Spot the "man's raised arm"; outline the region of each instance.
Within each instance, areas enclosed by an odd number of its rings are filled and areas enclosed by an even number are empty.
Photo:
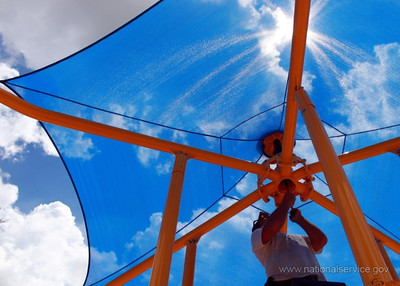
[[[263,244],[267,243],[270,239],[272,239],[281,228],[285,222],[287,218],[288,211],[293,205],[295,201],[295,196],[290,192],[286,192],[283,198],[281,203],[274,211],[267,220],[262,229],[262,242]]]
[[[290,213],[290,220],[298,224],[307,234],[310,239],[311,243],[312,246],[315,252],[319,252],[324,246],[327,242],[327,238],[325,234],[316,226],[303,217],[300,210],[295,208],[293,208]]]

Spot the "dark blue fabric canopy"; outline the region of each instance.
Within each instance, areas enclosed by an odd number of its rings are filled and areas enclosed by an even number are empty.
[[[143,14],[111,34],[76,54],[35,72],[5,81],[6,85],[25,100],[41,107],[144,134],[254,162],[263,160],[258,145],[267,133],[283,129],[286,103],[287,76],[289,67],[293,4],[286,1],[189,1],[167,0],[159,3]],[[353,150],[399,136],[400,80],[399,4],[393,1],[335,2],[316,1],[312,7],[305,62],[303,84],[313,101],[338,154]],[[164,207],[173,161],[172,155],[48,124],[42,123],[58,149],[75,186],[84,214],[91,253],[86,285],[102,285],[153,253],[157,237],[152,227],[157,227]],[[178,236],[245,195],[256,189],[256,176],[191,159],[187,168],[179,217]],[[248,224],[236,228],[228,222],[221,227],[225,236],[224,247],[219,248],[222,242],[209,238],[202,246],[200,241],[195,285],[239,285],[262,284],[265,278],[261,267],[251,253],[249,239],[252,219],[257,210],[249,207],[239,218],[248,218]],[[398,156],[386,154],[344,167],[370,224],[397,240],[400,235],[397,223],[400,179],[398,168]],[[338,219],[316,204],[304,204],[298,201],[304,213],[327,233],[330,241],[319,261],[322,266],[350,266],[355,264]],[[297,127],[295,153],[309,162],[317,161],[303,121],[299,116]],[[346,281],[350,286],[360,283],[359,273],[325,273],[328,279]],[[182,254],[177,254],[173,260],[171,285],[180,285]],[[314,184],[316,190],[329,196],[323,175],[319,174]],[[98,258],[100,253],[109,253],[114,259],[112,267],[105,267]],[[131,285],[147,285],[148,272]],[[273,203],[266,204],[261,201],[256,206],[269,211],[274,209]],[[400,257],[390,252],[395,267],[400,267]],[[215,251],[216,256],[211,260],[209,251]]]

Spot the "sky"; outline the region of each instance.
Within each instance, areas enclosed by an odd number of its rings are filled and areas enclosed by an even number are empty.
[[[0,285],[81,285],[85,279],[88,255],[85,225],[72,183],[62,161],[47,135],[38,123],[1,105],[0,164],[0,218],[5,222],[0,225]],[[238,22],[248,32],[244,38],[232,37],[188,45],[181,51],[173,50],[172,59],[163,59],[155,65],[148,64],[140,76],[146,79],[158,79],[161,83],[173,79],[175,75],[165,68],[172,64],[181,64],[184,68],[231,46],[256,42],[256,48],[250,45],[246,52],[225,61],[190,85],[162,115],[150,107],[158,104],[149,92],[135,105],[123,105],[123,101],[105,107],[122,114],[130,113],[140,117],[155,116],[169,123],[175,121],[182,129],[190,125],[183,120],[179,120],[176,106],[182,106],[187,115],[195,110],[193,98],[231,68],[256,51],[260,54],[246,69],[240,70],[216,97],[201,101],[197,111],[201,120],[196,120],[192,131],[215,135],[228,129],[232,119],[227,111],[225,119],[220,119],[214,110],[223,99],[226,111],[238,104],[235,95],[240,93],[240,83],[243,78],[265,72],[277,83],[268,87],[270,93],[286,82],[288,49],[291,38],[293,5],[279,7],[268,1],[254,1],[238,0],[238,5],[248,17],[248,22]],[[318,79],[323,79],[331,90],[343,94],[343,101],[316,100],[318,106],[333,105],[336,117],[343,120],[333,123],[339,129],[328,128],[331,134],[347,133],[372,129],[397,123],[399,101],[395,91],[399,83],[395,75],[399,73],[400,43],[394,39],[365,39],[367,48],[334,39],[337,30],[321,21],[321,15],[333,14],[339,5],[329,5],[333,1],[313,1],[307,56],[313,59],[318,72],[306,65],[303,84],[309,93],[325,91],[318,84]],[[151,1],[63,1],[48,1],[34,2],[1,0],[0,23],[0,78],[5,79],[44,67],[73,53],[101,38],[129,20],[151,5]],[[264,281],[263,270],[251,253],[249,242],[250,231],[248,225],[257,215],[257,209],[249,208],[202,238],[198,246],[198,262],[195,285],[221,285],[239,273],[243,280],[236,281],[252,281],[261,285]],[[310,203],[303,210],[305,215],[319,225],[324,223],[324,230],[332,239],[319,258],[321,265],[334,266],[339,259],[345,265],[354,265],[348,245],[342,243],[344,235],[340,229],[335,229],[338,219]],[[77,162],[88,165],[100,157],[102,141],[81,133],[70,133],[48,127],[66,160],[73,166]],[[144,253],[155,245],[162,217],[162,208],[154,207],[153,212],[144,214],[140,226],[125,235],[122,254]],[[129,260],[113,249],[110,242],[92,240],[91,251],[92,265],[96,266],[89,282],[93,282],[122,267]],[[148,173],[155,173],[160,181],[167,182],[172,166],[171,158],[143,148],[136,148],[134,160]],[[122,117],[93,112],[86,116],[101,122],[156,136],[166,136],[161,129],[144,123],[133,123]],[[224,197],[180,234],[186,232],[230,205],[234,200]],[[232,192],[238,198],[255,189],[256,177],[248,175],[235,186]],[[175,255],[170,280],[170,285],[179,285],[184,254],[181,250]],[[296,154],[304,155],[310,163],[317,160],[309,141],[297,141]],[[178,224],[178,229],[205,210],[203,205],[191,210],[185,210]],[[398,135],[398,130],[375,134],[367,139],[373,142]],[[364,141],[350,136],[346,142],[346,151],[363,146]],[[192,138],[177,131],[167,135],[182,143],[189,143]],[[323,194],[329,193],[323,181],[315,180],[314,187]],[[360,281],[356,273],[346,276],[348,285],[358,285]],[[243,136],[251,134],[258,125],[248,126],[236,132]],[[235,260],[235,265],[222,269],[217,273],[210,271],[211,267],[224,265]],[[138,285],[147,285],[149,276],[147,272],[135,280]],[[217,142],[208,136],[207,148],[217,150]],[[343,137],[334,140],[335,148],[340,151],[344,143]],[[299,121],[299,135],[307,138],[304,125]],[[108,160],[128,160],[113,152]],[[400,266],[400,257],[390,253],[398,270]],[[255,103],[251,111],[260,112],[266,107]],[[365,187],[351,176],[359,193]],[[345,170],[356,177],[358,169],[351,166]],[[202,1],[211,5],[220,5],[224,0]],[[274,207],[258,202],[258,206],[271,211]],[[278,104],[278,99],[267,95],[271,105]],[[345,254],[340,256],[334,251],[342,247]],[[330,275],[331,280],[341,280],[343,276]],[[262,67],[256,62],[261,59],[269,64]],[[289,225],[289,232],[299,231],[295,226]],[[85,182],[76,180],[75,184],[84,187]],[[142,184],[141,178],[135,177],[135,184]],[[326,114],[321,114],[323,119],[334,120]],[[377,161],[372,161],[375,166],[386,167]],[[225,100],[224,94],[231,94],[230,100]],[[351,19],[352,15],[346,14],[342,18]],[[342,106],[352,106],[352,112]],[[214,187],[212,183],[204,181],[207,186]],[[389,203],[395,208],[396,199]],[[267,94],[262,94],[260,98],[266,100]],[[191,60],[182,64],[182,58]],[[373,199],[380,202],[376,194]],[[255,154],[245,154],[251,158]],[[361,202],[368,206],[369,201]],[[87,212],[88,220],[92,214]]]
[[[81,285],[85,279],[88,260],[88,254],[85,228],[81,210],[70,179],[58,154],[46,133],[36,121],[15,112],[2,105],[0,107],[2,131],[0,137],[0,216],[3,221],[0,232],[0,285]],[[48,1],[2,1],[0,16],[0,79],[10,78],[46,66],[83,48],[119,27],[152,5],[154,1]]]

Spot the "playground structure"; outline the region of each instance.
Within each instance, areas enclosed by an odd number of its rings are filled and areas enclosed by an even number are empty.
[[[303,200],[310,199],[335,214],[339,216],[355,258],[358,267],[387,267],[391,271],[377,274],[369,272],[361,273],[364,285],[400,285],[398,276],[385,251],[383,244],[400,255],[400,243],[396,241],[367,223],[342,166],[389,152],[400,155],[400,138],[396,138],[337,156],[312,101],[302,86],[303,68],[310,7],[310,1],[296,0],[294,24],[288,85],[287,104],[282,142],[282,152],[274,155],[264,164],[252,163],[244,160],[141,134],[44,109],[31,104],[1,89],[0,102],[23,114],[41,121],[168,153],[174,154],[175,158],[168,194],[165,204],[164,214],[155,255],[145,260],[109,283],[109,285],[121,285],[131,280],[148,269],[152,268],[150,285],[168,285],[172,254],[186,246],[186,254],[184,270],[183,285],[193,285],[196,249],[196,245],[202,236],[260,199],[268,202],[272,197],[277,205],[284,194],[277,191],[279,184],[284,180],[291,180],[296,186],[296,191]],[[255,174],[259,177],[257,189],[214,217],[175,241],[175,236],[186,164],[188,160],[197,160]],[[303,118],[319,160],[319,162],[307,165],[293,153],[298,112]],[[333,202],[312,188],[312,175],[323,171],[332,194]],[[293,167],[303,163],[303,166],[293,171]],[[276,164],[277,168],[271,168],[271,164]],[[263,184],[268,179],[269,183]]]

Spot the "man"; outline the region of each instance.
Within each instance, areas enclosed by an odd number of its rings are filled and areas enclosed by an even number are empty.
[[[292,285],[293,280],[299,278],[313,280],[326,281],[325,277],[319,270],[320,268],[317,260],[315,254],[321,253],[324,246],[327,242],[327,238],[321,230],[303,217],[299,209],[292,208],[296,198],[289,190],[285,194],[281,203],[271,215],[261,212],[258,219],[254,222],[251,240],[253,251],[258,259],[264,267],[268,278],[266,286],[279,285]],[[290,208],[290,221],[297,223],[307,234],[308,236],[287,234],[279,232],[286,220]]]

